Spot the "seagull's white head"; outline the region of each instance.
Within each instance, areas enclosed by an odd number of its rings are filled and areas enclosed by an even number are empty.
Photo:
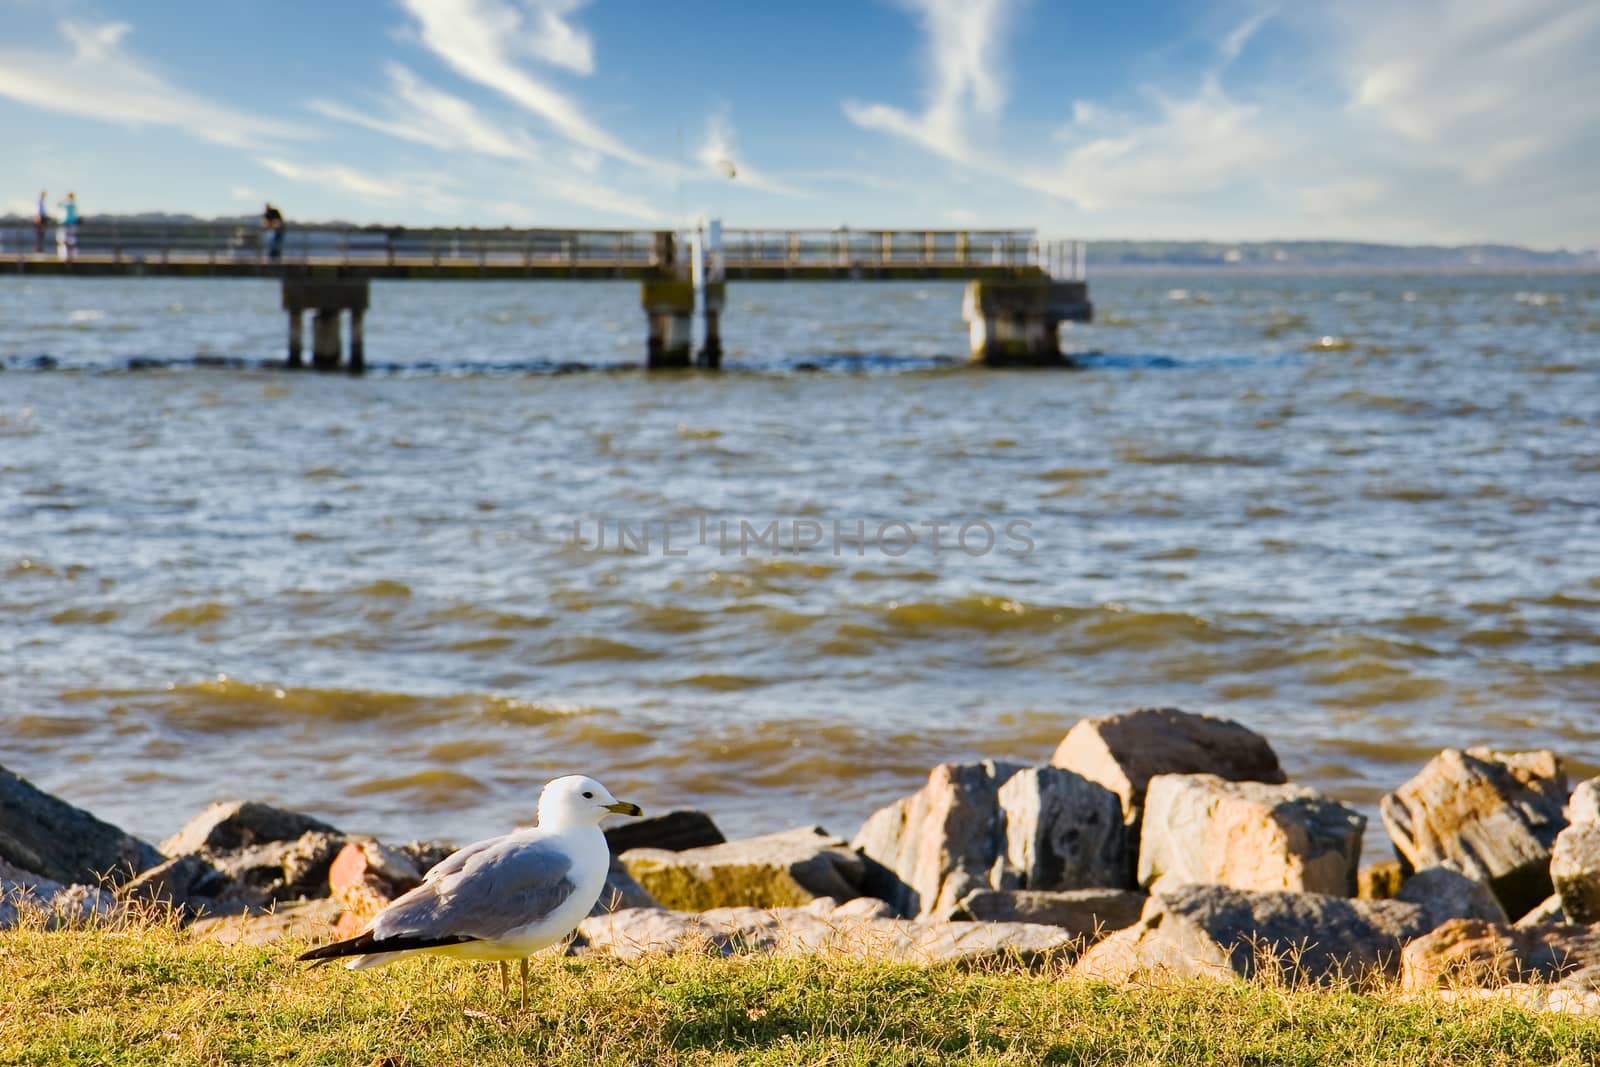
[[[568,775],[549,782],[541,793],[538,805],[538,823],[541,827],[566,826],[589,824],[597,825],[610,814],[637,816],[644,814],[637,805],[616,800],[603,785],[591,777],[580,775]]]

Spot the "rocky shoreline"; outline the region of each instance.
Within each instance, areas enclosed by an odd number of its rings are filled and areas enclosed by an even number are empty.
[[[1381,801],[1380,812],[1395,858],[1359,866],[1367,820],[1335,799],[1287,780],[1267,739],[1234,722],[1165,707],[1077,722],[1044,767],[995,762],[935,766],[924,787],[871,815],[850,841],[811,826],[728,842],[705,812],[675,811],[610,830],[614,861],[606,892],[567,952],[628,957],[685,951],[843,954],[915,962],[1053,961],[1091,978],[1123,981],[1153,972],[1331,983],[1397,982],[1405,989],[1487,990],[1558,1009],[1600,1013],[1600,778],[1571,787],[1554,753],[1446,749]],[[31,908],[56,924],[92,921],[140,908],[169,909],[198,936],[234,943],[347,936],[452,850],[442,842],[386,843],[342,831],[311,816],[248,801],[213,805],[157,846],[137,840],[0,768],[0,929]]]

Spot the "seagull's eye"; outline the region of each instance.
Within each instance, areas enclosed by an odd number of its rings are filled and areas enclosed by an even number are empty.
[[[591,792],[587,791],[582,794],[583,799],[593,799],[595,795]]]

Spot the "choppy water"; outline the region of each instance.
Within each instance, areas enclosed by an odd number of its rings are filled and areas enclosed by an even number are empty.
[[[734,285],[726,325],[728,373],[654,377],[638,372],[644,329],[633,285],[387,283],[374,287],[367,379],[275,372],[284,326],[270,282],[0,278],[0,763],[142,833],[160,836],[209,799],[245,795],[315,810],[356,829],[465,838],[529,818],[536,786],[553,773],[587,768],[648,808],[703,804],[736,833],[816,820],[845,835],[939,760],[990,755],[1042,762],[1076,717],[1157,702],[1225,713],[1268,734],[1293,775],[1367,807],[1442,745],[1553,746],[1582,773],[1600,770],[1600,276],[1267,278],[1193,275],[1095,279],[1099,324],[1067,333],[1084,370],[1000,373],[963,367],[958,287],[939,285]],[[997,531],[992,552],[944,548],[865,545],[883,523],[977,520]],[[740,519],[822,535],[805,553],[737,548]],[[644,553],[584,552],[602,520],[652,537]],[[670,556],[659,542],[664,518],[676,519]]]

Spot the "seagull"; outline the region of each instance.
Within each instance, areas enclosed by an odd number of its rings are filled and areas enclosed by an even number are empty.
[[[589,776],[571,775],[549,781],[539,797],[536,826],[474,843],[453,853],[428,871],[422,884],[381,909],[358,936],[310,950],[298,959],[321,962],[344,958],[348,969],[366,969],[424,954],[500,963],[502,995],[508,995],[510,959],[520,960],[522,1006],[526,1006],[529,955],[565,939],[590,912],[603,889],[609,866],[609,848],[599,825],[609,814],[643,815],[638,805],[617,801],[605,787]]]

